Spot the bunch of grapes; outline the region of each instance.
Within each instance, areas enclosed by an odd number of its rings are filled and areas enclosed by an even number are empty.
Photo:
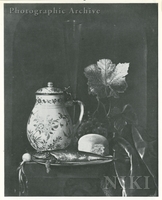
[[[93,117],[89,114],[88,115],[86,120],[85,118],[79,127],[77,131],[77,137],[78,139],[84,135],[92,133],[95,134],[99,134],[105,136],[107,138],[108,131],[107,130],[107,129],[104,124],[98,121],[97,118]]]

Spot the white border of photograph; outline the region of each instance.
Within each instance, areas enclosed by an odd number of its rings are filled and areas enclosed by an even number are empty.
[[[35,1],[31,0],[18,1],[9,0],[7,1],[3,0],[5,1],[0,1],[0,35],[1,54],[0,64],[1,62],[0,73],[1,77],[0,78],[1,96],[0,109],[1,114],[0,127],[0,138],[1,136],[0,143],[0,158],[1,162],[0,177],[1,182],[0,183],[0,199],[46,199],[44,200],[51,199],[84,199],[86,198],[95,200],[101,198],[101,197],[6,197],[4,195],[4,102],[4,49],[4,11],[3,9],[4,3],[22,3],[20,4],[29,3],[58,3],[62,3],[66,4],[71,3],[86,4],[97,3],[95,4],[108,3],[130,3],[128,4],[137,3],[157,3],[158,5],[158,11],[159,15],[158,22],[158,45],[158,78],[159,82],[158,83],[158,94],[159,98],[158,103],[159,108],[158,111],[159,116],[158,121],[159,126],[158,124],[159,129],[158,133],[159,155],[158,154],[159,162],[159,168],[158,166],[159,174],[159,183],[158,185],[159,189],[159,193],[158,197],[150,197],[148,198],[152,200],[153,199],[162,198],[161,186],[162,184],[162,176],[161,171],[162,167],[161,160],[161,146],[162,136],[161,129],[162,131],[161,122],[161,115],[162,105],[159,103],[162,102],[162,95],[160,90],[162,90],[162,83],[161,79],[162,71],[162,50],[161,43],[162,45],[162,40],[160,36],[162,35],[162,26],[161,28],[162,20],[162,0],[124,0],[126,1],[120,0],[70,0],[72,1],[66,0],[54,0],[56,1],[50,0],[39,0]],[[126,197],[129,199],[136,199],[134,198],[142,199],[147,198],[149,197]],[[123,200],[123,197],[102,197],[103,198],[103,199],[108,198],[114,199],[118,198],[118,199],[122,198]]]

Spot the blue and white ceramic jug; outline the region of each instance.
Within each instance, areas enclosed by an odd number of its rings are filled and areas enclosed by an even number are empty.
[[[47,87],[43,88],[40,89],[36,91],[36,102],[34,107],[29,117],[27,124],[27,137],[32,147],[38,151],[49,151],[59,149],[64,149],[69,146],[73,137],[74,131],[73,132],[73,127],[70,116],[69,115],[67,111],[66,106],[64,99],[64,93],[62,90],[53,87],[53,83],[49,82]],[[74,101],[80,105],[80,113],[78,122],[76,126],[75,125],[75,129],[78,127],[81,122],[83,117],[84,111],[84,107],[82,102],[80,101]]]

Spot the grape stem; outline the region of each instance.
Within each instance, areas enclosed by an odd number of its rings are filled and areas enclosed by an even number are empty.
[[[92,116],[94,116],[96,113],[97,111],[98,113],[99,107],[101,104],[103,108],[106,116],[107,118],[109,116],[111,109],[111,99],[109,99],[109,107],[108,112],[107,112],[105,104],[97,97],[96,96],[97,102],[97,107]]]
[[[108,117],[110,113],[111,109],[111,104],[112,106],[111,102],[111,99],[109,97],[109,109],[106,115],[106,117]]]
[[[105,114],[107,117],[107,114],[106,107],[104,103],[100,101],[100,102],[102,105],[104,109]]]
[[[93,116],[93,118],[96,113],[96,111],[97,113],[100,105],[100,101],[99,98],[96,97],[97,101],[97,107],[92,116]]]

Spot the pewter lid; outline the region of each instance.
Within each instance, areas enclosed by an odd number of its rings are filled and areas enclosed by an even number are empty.
[[[41,88],[36,91],[36,94],[43,95],[53,95],[56,94],[54,95],[59,94],[63,94],[63,91],[61,89],[53,87],[53,83],[52,82],[48,82],[47,87]]]

